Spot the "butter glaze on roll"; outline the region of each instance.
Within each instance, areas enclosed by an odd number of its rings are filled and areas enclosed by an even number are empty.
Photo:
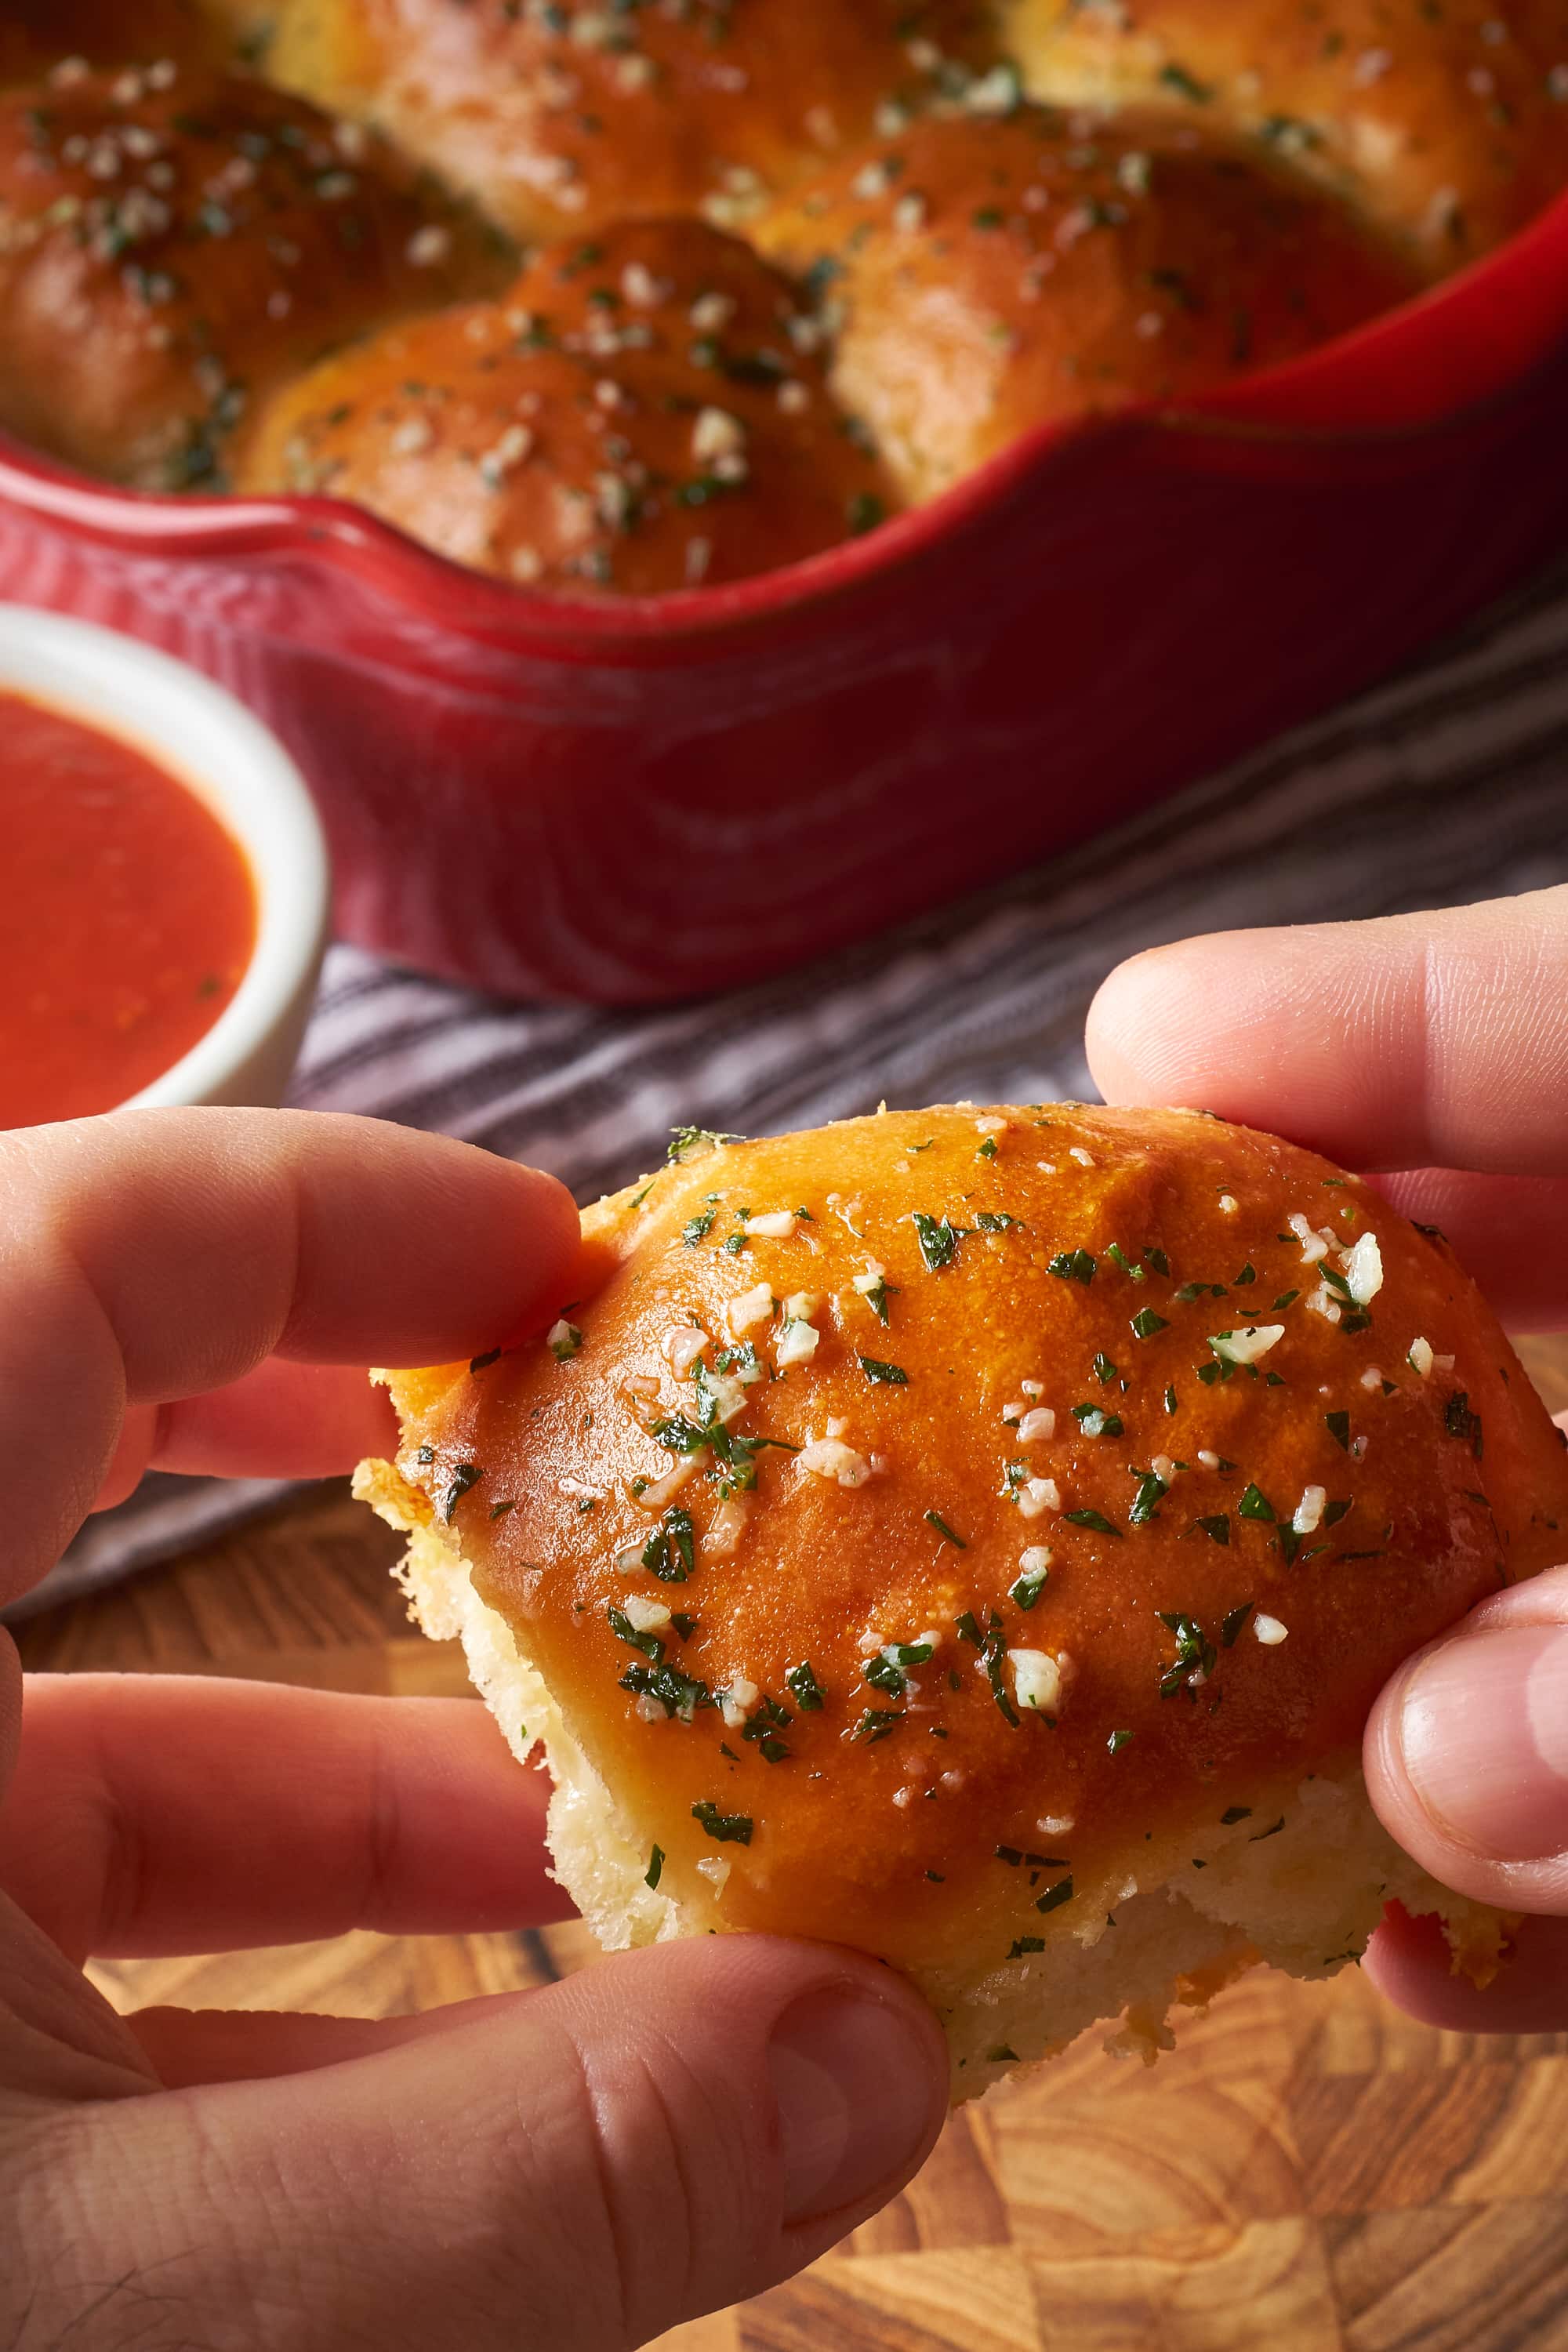
[[[1362,216],[1399,236],[1437,277],[1501,243],[1568,184],[1568,0],[1445,0],[1425,6],[1409,0],[1005,0],[1004,26],[1034,97],[1070,108],[1161,107],[1182,121],[1252,140],[1345,196]]]
[[[871,132],[879,110],[922,105],[941,86],[943,71],[995,56],[986,0],[703,0],[606,8],[601,0],[291,0],[280,16],[271,69],[322,104],[376,122],[524,238],[579,234],[625,216],[695,211],[727,227],[744,220],[761,199]]]
[[[762,217],[752,231],[763,252],[825,291],[839,396],[867,422],[909,499],[931,499],[1037,425],[1146,401],[1166,403],[1299,355],[1388,310],[1415,288],[1411,270],[1331,199],[1184,126],[1132,113],[1087,139],[1062,117],[1026,107],[1002,123],[957,115],[931,119],[868,146]]]
[[[460,215],[380,141],[248,78],[165,60],[118,73],[62,66],[41,86],[0,94],[0,425],[57,457],[133,486],[156,489],[224,486],[226,453],[256,395],[341,341],[391,318],[497,280],[500,240]]]
[[[646,594],[728,582],[817,552],[881,520],[896,493],[826,387],[820,325],[796,289],[739,241],[694,220],[623,225],[584,245],[550,247],[502,299],[409,323],[342,354],[285,390],[264,412],[237,473],[239,488],[349,497],[457,561],[531,585]]]
[[[1401,1661],[1487,1593],[1558,1561],[1568,1507],[1568,1455],[1494,1319],[1439,1236],[1410,1226],[1363,1184],[1298,1148],[1192,1114],[958,1106],[747,1145],[694,1141],[668,1169],[587,1213],[576,1295],[547,1338],[463,1365],[390,1377],[404,1433],[395,1465],[364,1465],[358,1490],[413,1538],[403,1577],[427,1632],[464,1638],[475,1675],[521,1758],[542,1740],[558,1784],[550,1822],[559,1874],[609,1947],[710,1931],[772,1930],[854,1944],[907,1972],[943,2018],[961,2097],[1102,2021],[1145,2053],[1168,2041],[1167,2010],[1206,1996],[1258,1958],[1317,1977],[1358,1958],[1390,1896],[1444,1920],[1458,1962],[1479,1974],[1497,1965],[1507,1923],[1429,1882],[1388,1840],[1366,1805],[1358,1749],[1370,1703]]]

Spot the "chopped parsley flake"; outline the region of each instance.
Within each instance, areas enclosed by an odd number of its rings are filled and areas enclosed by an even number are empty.
[[[673,1163],[682,1162],[703,1147],[717,1148],[742,1140],[739,1137],[713,1130],[705,1130],[696,1127],[684,1127],[671,1131],[673,1138],[668,1150],[667,1159]]]
[[[1288,1308],[1299,1299],[1300,1293],[1299,1289],[1289,1289],[1279,1294],[1273,1299],[1272,1306],[1274,1311],[1282,1311]]]
[[[1106,1412],[1090,1402],[1072,1407],[1073,1417],[1079,1421],[1083,1433],[1088,1437],[1117,1437],[1124,1434],[1124,1425],[1120,1416]]]
[[[913,1219],[923,1261],[928,1270],[934,1272],[941,1271],[952,1263],[962,1236],[946,1215],[939,1221],[924,1213],[914,1213]]]
[[[908,1373],[903,1368],[861,1355],[858,1360],[863,1371],[870,1383],[900,1387],[908,1384]]]
[[[749,1847],[752,1841],[754,1825],[752,1816],[722,1814],[712,1801],[702,1801],[691,1806],[691,1814],[710,1838],[720,1843],[736,1843]]]
[[[1221,1646],[1226,1649],[1231,1648],[1253,1614],[1256,1604],[1248,1601],[1227,1613],[1223,1622],[1221,1631]]]
[[[1445,1407],[1445,1429],[1449,1435],[1468,1444],[1475,1458],[1479,1461],[1483,1456],[1484,1441],[1481,1417],[1470,1409],[1468,1392],[1457,1392],[1449,1397]]]
[[[1178,62],[1173,61],[1162,67],[1158,79],[1163,85],[1194,104],[1207,104],[1213,100],[1213,88],[1201,82]]]
[[[989,1234],[996,1234],[1021,1229],[1022,1221],[1005,1212],[981,1212],[977,1218],[977,1225],[980,1231]]]
[[[1145,1308],[1131,1319],[1130,1327],[1135,1337],[1142,1340],[1150,1339],[1159,1332],[1169,1328],[1168,1321],[1151,1308]]]
[[[1107,1385],[1119,1378],[1119,1367],[1102,1352],[1094,1357],[1092,1368],[1101,1383]]]
[[[889,1297],[899,1294],[896,1286],[889,1286],[884,1276],[878,1280],[874,1286],[863,1294],[868,1306],[884,1327],[888,1327],[890,1319],[889,1305]]]
[[[1113,1757],[1119,1755],[1132,1740],[1134,1735],[1131,1729],[1114,1729],[1110,1734],[1106,1744],[1109,1753]]]
[[[471,1375],[475,1375],[488,1369],[500,1360],[502,1351],[499,1347],[484,1354],[475,1357],[470,1360],[469,1370]]]
[[[1074,1890],[1073,1881],[1070,1876],[1060,1881],[1038,1898],[1035,1906],[1039,1913],[1047,1914],[1073,1899]]]
[[[889,1736],[905,1717],[904,1712],[868,1708],[850,1735],[852,1742],[868,1746],[877,1744]]]
[[[1234,1826],[1245,1820],[1252,1817],[1252,1809],[1245,1806],[1232,1806],[1226,1810],[1221,1817],[1221,1826]]]
[[[610,1603],[606,1612],[609,1624],[618,1639],[641,1653],[656,1664],[663,1663],[664,1644],[656,1635],[637,1629],[623,1611]]]
[[[1168,1257],[1163,1250],[1152,1247],[1144,1250],[1142,1254],[1143,1263],[1164,1278],[1169,1278],[1170,1271]]]
[[[1215,1543],[1223,1547],[1228,1547],[1230,1540],[1230,1522],[1227,1515],[1216,1515],[1199,1518],[1194,1523]]]
[[[1030,1612],[1037,1606],[1044,1591],[1049,1577],[1049,1567],[1042,1567],[1023,1573],[1011,1589],[1009,1596],[1022,1611]]]
[[[1108,1247],[1106,1255],[1135,1283],[1143,1283],[1147,1278],[1146,1271],[1142,1266],[1129,1260],[1118,1244],[1113,1242]]]
[[[1064,1514],[1068,1522],[1092,1531],[1120,1538],[1121,1531],[1096,1509],[1085,1508]]]
[[[956,1533],[950,1524],[934,1510],[928,1510],[923,1515],[925,1521],[935,1528],[943,1539],[960,1550],[967,1549],[967,1540]]]
[[[717,1209],[710,1208],[690,1220],[684,1228],[683,1239],[687,1247],[695,1247],[710,1234],[717,1218]]]
[[[666,1512],[660,1525],[641,1553],[641,1565],[661,1581],[679,1584],[687,1581],[695,1567],[695,1528],[690,1513],[677,1507]]]
[[[1249,1483],[1238,1501],[1237,1508],[1240,1517],[1273,1523],[1277,1522],[1277,1512],[1255,1484]]]
[[[1350,1415],[1347,1410],[1329,1413],[1324,1416],[1325,1423],[1331,1434],[1342,1450],[1350,1451]]]
[[[1009,1959],[1016,1959],[1022,1957],[1044,1952],[1047,1948],[1044,1939],[1037,1937],[1027,1936],[1015,1940],[1008,1953]]]
[[[456,1510],[464,1496],[482,1479],[484,1473],[480,1466],[471,1464],[461,1464],[457,1466],[443,1499],[442,1517],[447,1525],[451,1523]]]
[[[1003,1676],[1006,1645],[999,1620],[993,1611],[990,1629],[985,1638],[982,1651],[982,1658],[995,1704],[1006,1721],[1014,1727],[1019,1727],[1020,1718],[1005,1687]]]
[[[1141,1476],[1138,1490],[1129,1512],[1130,1524],[1143,1525],[1159,1517],[1158,1504],[1169,1490],[1165,1481],[1152,1471]]]
[[[1098,1263],[1090,1253],[1080,1248],[1074,1251],[1060,1254],[1049,1262],[1048,1272],[1060,1279],[1076,1281],[1086,1286],[1093,1283]]]
[[[662,1849],[656,1843],[652,1849],[649,1866],[645,1877],[645,1885],[651,1890],[657,1890],[661,1878],[666,1857]]]
[[[1185,1691],[1190,1698],[1195,1698],[1193,1677],[1202,1680],[1212,1673],[1217,1662],[1217,1652],[1205,1635],[1196,1620],[1183,1612],[1161,1612],[1160,1621],[1176,1636],[1176,1656],[1174,1662],[1161,1672],[1159,1696],[1166,1699]]]
[[[786,1670],[784,1680],[802,1713],[820,1711],[824,1707],[825,1695],[808,1659]]]
[[[884,1651],[870,1658],[863,1667],[863,1678],[871,1686],[896,1697],[903,1697],[907,1692],[909,1668],[928,1662],[934,1654],[930,1644],[893,1645],[895,1654],[889,1658]]]

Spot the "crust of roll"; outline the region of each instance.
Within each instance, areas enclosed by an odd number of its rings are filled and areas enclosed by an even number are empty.
[[[437,1638],[457,1638],[517,1755],[544,1757],[557,1782],[550,1826],[559,1875],[610,1948],[700,1932],[765,1929],[854,1943],[905,1970],[943,2019],[961,2097],[1100,2023],[1145,2055],[1167,2038],[1166,2016],[1259,1959],[1317,1977],[1357,1959],[1389,1899],[1444,1919],[1458,1963],[1484,1974],[1505,1948],[1507,1922],[1432,1885],[1389,1841],[1366,1805],[1358,1748],[1368,1706],[1394,1666],[1488,1591],[1555,1562],[1568,1505],[1568,1456],[1489,1312],[1439,1238],[1407,1225],[1358,1181],[1285,1143],[1185,1114],[957,1106],[747,1146],[707,1143],[587,1216],[576,1290],[549,1339],[389,1380],[405,1433],[396,1463],[363,1465],[357,1491],[411,1540],[403,1577],[416,1617]]]
[[[1077,6],[1072,0],[1004,0],[1003,27],[1037,99],[1077,110],[1159,107],[1173,123],[1240,135],[1346,198],[1366,222],[1399,237],[1429,275],[1438,278],[1503,241],[1567,186],[1568,11],[1562,0],[1445,0],[1441,7],[1393,7],[1384,0],[1337,0],[1331,16],[1291,0],[1140,0],[1135,7]]]

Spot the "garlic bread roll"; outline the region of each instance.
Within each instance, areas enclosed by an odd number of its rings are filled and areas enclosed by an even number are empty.
[[[464,1639],[476,1678],[521,1758],[541,1742],[557,1783],[550,1826],[560,1875],[607,1945],[752,1929],[820,1937],[872,1951],[911,1977],[944,2021],[961,2098],[1101,2021],[1146,2052],[1168,2038],[1166,2014],[1258,1960],[1319,1977],[1359,1957],[1389,1897],[1444,1919],[1458,1959],[1478,1973],[1496,1965],[1507,1923],[1433,1885],[1387,1838],[1366,1804],[1358,1750],[1370,1704],[1397,1664],[1484,1595],[1563,1557],[1568,1454],[1492,1316],[1439,1235],[1410,1226],[1363,1184],[1292,1146],[1193,1114],[959,1105],[745,1145],[689,1139],[668,1169],[588,1213],[576,1291],[546,1337],[462,1364],[390,1379],[404,1433],[395,1465],[365,1465],[359,1490],[411,1538],[405,1581],[428,1632]]]

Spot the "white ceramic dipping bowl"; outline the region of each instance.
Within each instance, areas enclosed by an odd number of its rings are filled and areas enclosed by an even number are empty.
[[[276,740],[232,696],[181,663],[104,629],[26,608],[0,604],[0,693],[19,694],[132,746],[173,776],[212,811],[244,851],[253,877],[258,904],[257,944],[239,990],[213,1026],[183,1058],[121,1108],[212,1105],[275,1107],[282,1100],[299,1052],[324,953],[330,921],[330,868],[322,831],[303,779]]]

